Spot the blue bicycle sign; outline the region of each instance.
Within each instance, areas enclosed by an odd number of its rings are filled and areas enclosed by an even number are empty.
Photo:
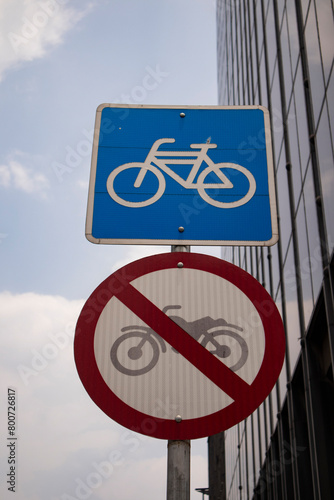
[[[209,149],[217,148],[216,144],[205,143],[201,144],[190,144],[190,148],[195,151],[159,151],[159,147],[163,144],[176,142],[174,138],[165,138],[155,140],[144,162],[133,162],[120,165],[112,171],[107,180],[107,189],[109,194],[114,201],[123,206],[139,208],[153,204],[161,198],[165,191],[166,185],[165,175],[169,176],[186,189],[196,189],[201,198],[211,205],[220,208],[235,208],[246,204],[253,196],[256,190],[256,182],[251,172],[241,165],[230,163],[214,163],[208,155]],[[134,201],[126,200],[116,192],[114,184],[119,174],[130,169],[138,172],[133,186],[129,186],[130,191],[139,190],[148,171],[152,172],[158,180],[158,190],[143,201]],[[238,171],[248,179],[248,191],[235,201],[224,202],[213,198],[206,191],[211,189],[220,190],[231,190],[234,186],[230,179],[224,174],[226,170]],[[193,165],[186,179],[177,174],[169,165]],[[220,182],[211,183],[205,181],[213,172]],[[194,181],[203,162],[207,164],[206,168],[200,173],[196,182]]]
[[[278,237],[273,160],[272,156],[269,111],[260,106],[238,106],[234,107],[214,106],[164,106],[109,104],[103,104],[97,108],[94,136],[86,222],[86,236],[92,243],[115,244],[177,245],[180,241],[187,245],[262,245],[269,246],[274,244]]]

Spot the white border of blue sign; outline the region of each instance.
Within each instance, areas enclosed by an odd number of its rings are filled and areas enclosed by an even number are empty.
[[[269,111],[264,106],[212,106],[148,105],[116,104],[102,104],[97,107],[94,133],[90,175],[87,207],[86,226],[85,234],[87,239],[91,242],[97,244],[122,244],[165,245],[184,245],[207,246],[271,246],[278,242],[278,230],[276,196],[273,159]],[[203,109],[212,110],[242,110],[259,109],[263,111],[264,121],[267,162],[268,185],[271,222],[272,236],[268,241],[220,240],[204,240],[186,239],[180,235],[180,239],[173,239],[167,240],[163,239],[111,238],[96,238],[92,235],[93,227],[93,219],[96,175],[101,121],[102,111],[106,108],[124,108],[151,109],[178,109],[180,113],[185,112],[190,109],[197,110]]]

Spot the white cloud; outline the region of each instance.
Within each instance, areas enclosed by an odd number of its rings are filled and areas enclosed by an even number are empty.
[[[8,187],[10,186],[11,176],[9,167],[6,165],[0,165],[0,186]]]
[[[13,182],[15,187],[19,190],[29,193],[44,191],[45,189],[49,187],[49,182],[43,174],[39,173],[35,173],[30,170],[19,163],[15,161],[11,161],[9,165],[13,178]]]
[[[0,328],[3,333],[2,338],[2,344],[5,350],[14,357],[10,359],[6,358],[6,365],[10,364],[14,361],[18,364],[32,359],[31,348],[41,349],[43,345],[52,341],[52,336],[62,332],[70,338],[73,334],[74,323],[84,302],[80,300],[74,300],[70,301],[61,296],[43,295],[32,293],[15,294],[5,291],[0,294]]]
[[[85,180],[80,180],[77,182],[77,186],[80,187],[78,188],[86,191],[88,191],[88,188],[89,184],[87,180],[83,181]],[[1,171],[0,174],[1,176]]]
[[[122,258],[116,261],[112,266],[111,270],[113,272],[132,262],[146,257],[164,253],[168,253],[171,252],[171,246],[154,246],[134,245],[124,247],[124,250]],[[220,257],[221,247],[195,246],[190,249],[192,253],[203,253],[207,255],[211,255],[216,257]]]
[[[154,255],[162,253],[170,252],[170,247],[143,246],[133,245],[126,248],[125,255],[120,260],[116,261],[112,267],[112,272],[113,272],[134,261],[145,257]]]
[[[7,387],[15,387],[17,402],[16,416],[17,430],[18,473],[17,485],[26,500],[39,500],[43,498],[61,500],[63,494],[75,497],[78,486],[90,488],[93,497],[102,500],[110,499],[110,492],[120,500],[131,500],[139,495],[148,500],[154,500],[165,497],[167,466],[167,441],[139,435],[115,423],[100,410],[90,399],[80,381],[75,368],[73,353],[73,330],[83,304],[83,300],[68,300],[64,297],[32,293],[14,294],[3,291],[0,295],[0,330],[2,334],[2,343],[0,369],[1,397],[5,407]],[[196,500],[198,495],[193,488],[207,485],[207,471],[206,458],[196,451],[191,459],[192,472],[191,487],[191,499]],[[37,372],[25,384],[18,371],[21,364]],[[0,448],[0,469],[8,472],[6,445]],[[0,498],[9,498],[4,480],[0,486]],[[3,425],[0,429],[0,441],[5,443],[7,428]],[[36,370],[37,364],[37,354],[40,354],[40,367]],[[44,358],[45,367],[41,363]]]
[[[36,170],[36,165],[40,166],[43,161],[39,156],[33,156],[17,151],[16,152],[8,156],[5,164],[0,165],[0,186],[7,188],[13,188],[28,194],[38,194],[46,198],[46,193],[50,186],[49,181],[45,175],[40,171]]]
[[[46,0],[42,1],[36,0],[0,0],[0,48],[0,81],[8,71],[17,67],[24,62],[44,57],[51,48],[62,43],[67,32],[73,28],[92,8],[93,3],[83,6],[80,10],[67,6],[69,0]]]

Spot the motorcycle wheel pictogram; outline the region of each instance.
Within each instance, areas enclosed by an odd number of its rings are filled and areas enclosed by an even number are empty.
[[[118,371],[126,375],[135,376],[142,375],[150,371],[157,364],[159,357],[159,347],[155,339],[152,337],[145,331],[133,330],[120,336],[114,343],[110,352],[110,360]],[[129,360],[136,361],[140,359],[144,356],[143,347],[149,346],[150,350],[152,351],[151,358],[148,364],[141,368],[128,368],[119,361],[120,354],[119,349],[121,345],[124,349],[124,342],[130,339],[139,339],[139,343],[137,346],[133,346],[128,349],[127,354]]]
[[[212,339],[216,339],[216,337],[227,336],[232,338],[237,341],[241,349],[241,355],[237,362],[228,368],[234,372],[238,370],[246,363],[248,356],[248,347],[246,341],[237,333],[230,330],[222,329],[209,334],[202,342],[203,347],[207,347],[208,344],[212,343]],[[224,343],[222,338],[219,343],[214,342],[215,350],[210,350],[211,353],[217,356],[222,359],[227,358],[232,354],[231,348]]]

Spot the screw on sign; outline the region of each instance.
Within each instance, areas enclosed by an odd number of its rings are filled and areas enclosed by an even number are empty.
[[[77,323],[74,346],[76,363],[79,375],[90,397],[107,415],[124,426],[141,433],[164,439],[193,439],[215,434],[236,424],[252,413],[270,393],[280,373],[284,359],[285,339],[282,321],[273,300],[261,285],[251,276],[240,268],[216,258],[199,254],[178,252],[148,257],[127,265],[107,278],[92,294],[84,306]]]

